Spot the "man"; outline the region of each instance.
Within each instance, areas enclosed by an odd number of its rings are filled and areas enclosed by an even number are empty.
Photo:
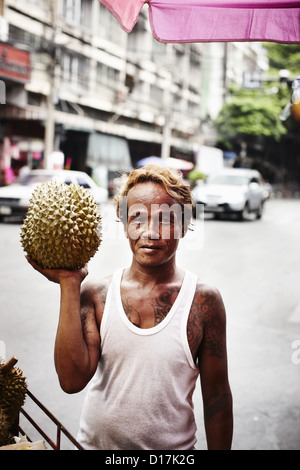
[[[60,314],[55,347],[55,363],[61,386],[68,394],[80,391],[91,381],[84,403],[78,439],[85,449],[122,450],[146,449],[151,450],[194,450],[196,429],[192,400],[196,379],[200,374],[208,449],[230,449],[232,436],[232,400],[227,371],[225,309],[218,291],[201,283],[195,275],[178,267],[176,263],[176,252],[180,238],[185,236],[192,215],[190,189],[178,175],[164,168],[150,165],[131,172],[117,200],[117,212],[124,225],[132,253],[131,265],[96,283],[82,282],[87,274],[87,267],[74,271],[42,269],[29,260],[33,266],[50,280],[60,284],[61,292]]]

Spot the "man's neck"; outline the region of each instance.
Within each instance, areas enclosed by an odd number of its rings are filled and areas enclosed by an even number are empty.
[[[148,266],[142,265],[133,258],[130,268],[129,267],[126,274],[128,280],[131,280],[140,284],[146,285],[153,284],[161,284],[170,282],[174,282],[182,278],[182,270],[177,267],[174,259],[171,260],[163,265],[157,266]]]

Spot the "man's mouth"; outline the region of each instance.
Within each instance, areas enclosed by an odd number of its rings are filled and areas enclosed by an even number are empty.
[[[152,244],[145,244],[141,245],[141,247],[142,249],[148,251],[146,250],[150,251],[155,250],[160,250],[161,248],[161,246]]]

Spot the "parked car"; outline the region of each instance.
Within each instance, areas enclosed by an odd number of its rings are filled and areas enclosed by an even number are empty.
[[[203,205],[205,213],[211,213],[216,215],[223,214],[236,214],[242,220],[247,219],[250,213],[255,213],[257,218],[261,218],[265,201],[268,197],[261,174],[257,170],[243,169],[236,169],[228,168],[209,176],[206,181],[196,185],[193,191],[194,203]]]
[[[46,182],[52,179],[57,179],[57,180],[67,184],[76,183],[86,188],[90,189],[98,204],[105,203],[107,200],[108,194],[106,189],[99,186],[84,172],[68,170],[31,170],[22,177],[14,184],[0,188],[0,219],[6,216],[11,216],[13,215],[25,217],[29,204],[29,200],[33,191],[38,184]]]

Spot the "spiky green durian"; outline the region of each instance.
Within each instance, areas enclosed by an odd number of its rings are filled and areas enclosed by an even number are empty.
[[[21,408],[24,404],[27,390],[26,378],[24,376],[22,371],[14,366],[18,359],[13,358],[5,364],[0,358],[1,385],[0,390],[0,408],[3,418],[7,420],[7,424],[9,428],[14,425],[18,417]]]
[[[26,217],[21,228],[21,243],[25,252],[38,264],[45,268],[52,268],[75,269],[83,267],[96,253],[101,242],[101,216],[98,205],[90,191],[76,184],[67,185],[54,180],[38,186],[32,195]]]

